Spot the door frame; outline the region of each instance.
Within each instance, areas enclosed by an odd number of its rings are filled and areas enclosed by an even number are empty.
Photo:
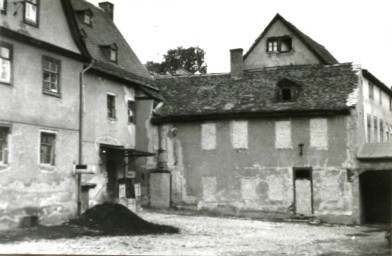
[[[313,171],[312,167],[293,167],[293,184],[294,202],[296,207],[296,187],[295,182],[297,175],[296,171],[303,170],[309,171],[310,175],[309,175],[311,190],[311,212],[312,216],[314,214],[314,210],[313,187]],[[297,214],[297,210],[295,206],[295,214],[296,212]]]

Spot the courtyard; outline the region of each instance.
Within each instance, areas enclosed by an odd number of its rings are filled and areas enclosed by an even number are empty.
[[[58,236],[54,239],[32,237],[26,236],[22,239],[1,240],[0,254],[14,254],[18,253],[29,254],[84,254],[137,255],[283,255],[390,255],[391,252],[384,237],[385,233],[385,227],[379,226],[347,226],[326,224],[312,225],[305,223],[283,222],[274,222],[241,218],[198,216],[191,214],[176,214],[172,212],[162,213],[148,210],[138,211],[138,215],[146,220],[154,223],[174,226],[180,229],[180,234],[137,235],[133,236],[79,236],[75,238],[64,238]],[[28,229],[16,231],[20,233],[28,233]],[[2,238],[7,234],[1,233]]]

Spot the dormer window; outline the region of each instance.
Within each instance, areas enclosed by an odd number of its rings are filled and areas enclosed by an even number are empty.
[[[288,52],[292,50],[292,41],[291,37],[287,36],[284,36],[280,37],[269,37],[267,40],[267,52],[280,53]]]
[[[110,45],[107,45],[101,46],[101,48],[104,53],[111,62],[117,63],[117,52],[118,48],[116,44],[114,43]]]
[[[277,94],[278,101],[284,102],[293,101],[297,98],[300,89],[300,85],[297,83],[288,79],[281,79],[277,84],[278,90]]]
[[[81,22],[84,24],[89,25],[87,26],[92,26],[93,11],[92,13],[91,9],[87,8],[88,9],[83,9],[77,10],[78,15]]]
[[[86,12],[85,12],[83,16],[83,23],[87,25],[90,25],[91,27],[91,22],[92,16]]]
[[[39,0],[25,0],[24,9],[24,22],[31,25],[36,26],[38,26],[38,16],[39,4]]]
[[[117,62],[117,49],[110,49],[110,61],[115,62]]]

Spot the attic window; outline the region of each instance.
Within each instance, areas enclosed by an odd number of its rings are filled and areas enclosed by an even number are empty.
[[[294,101],[297,97],[299,92],[300,86],[299,84],[287,79],[282,79],[284,80],[280,80],[277,84],[278,88],[278,96],[277,94],[278,101],[285,102],[290,101]]]
[[[104,45],[100,46],[102,51],[111,62],[117,63],[117,52],[118,48],[116,44],[117,43],[114,43],[110,45]]]
[[[92,18],[91,14],[90,14],[86,12],[84,12],[83,17],[83,23],[87,25],[91,26],[91,22]]]
[[[288,52],[292,50],[292,41],[291,37],[287,36],[284,36],[280,37],[269,37],[267,40],[267,52],[281,53]]]
[[[0,0],[0,10],[2,14],[6,14],[7,5],[7,1],[5,0]]]
[[[30,25],[37,26],[38,26],[38,20],[39,4],[39,0],[27,0],[25,1],[24,10],[24,22]]]

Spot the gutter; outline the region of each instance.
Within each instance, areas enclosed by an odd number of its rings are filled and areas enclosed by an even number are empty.
[[[90,64],[80,72],[79,83],[79,135],[78,156],[79,156],[78,163],[79,165],[83,164],[83,150],[82,146],[83,146],[83,117],[84,108],[83,110],[84,103],[83,98],[84,100],[83,87],[83,77],[84,73],[90,69],[93,65],[94,61],[92,60]],[[78,176],[78,181],[77,179],[78,184],[77,201],[77,214],[80,215],[81,213],[81,174],[77,174]]]

